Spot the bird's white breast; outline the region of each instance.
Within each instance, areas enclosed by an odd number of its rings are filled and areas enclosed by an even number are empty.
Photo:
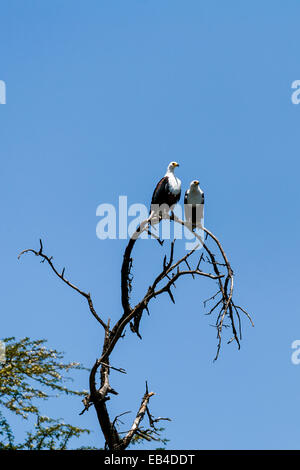
[[[174,174],[170,173],[169,175],[168,173],[168,182],[170,190],[173,194],[177,194],[180,192],[181,188],[181,182]]]
[[[189,190],[187,196],[187,200],[188,204],[202,204],[203,202],[203,196],[202,192],[198,187],[197,190],[191,191],[193,190]]]

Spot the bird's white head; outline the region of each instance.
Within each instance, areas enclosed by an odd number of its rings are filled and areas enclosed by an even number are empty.
[[[199,181],[197,180],[193,180],[190,184],[190,188],[193,189],[197,189],[195,188],[199,187]]]
[[[175,168],[179,166],[179,164],[177,162],[173,161],[169,163],[167,170],[169,172],[174,172]]]

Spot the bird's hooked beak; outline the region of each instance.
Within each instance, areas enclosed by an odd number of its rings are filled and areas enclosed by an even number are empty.
[[[197,186],[199,185],[199,181],[197,179],[195,182],[194,180],[194,185]]]
[[[174,167],[179,167],[179,163],[175,162],[174,165]]]

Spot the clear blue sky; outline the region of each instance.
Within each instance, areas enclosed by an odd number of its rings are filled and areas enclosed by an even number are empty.
[[[1,336],[48,338],[49,345],[66,352],[66,358],[90,366],[98,355],[103,336],[82,298],[58,281],[46,266],[30,255],[18,261],[17,255],[23,248],[37,247],[41,236],[46,250],[75,284],[92,293],[98,312],[114,321],[120,314],[120,268],[125,241],[100,241],[96,236],[96,206],[103,202],[116,203],[119,195],[127,195],[129,203],[149,203],[153,187],[171,159],[180,162],[179,175],[185,188],[192,179],[197,178],[206,194],[206,226],[220,237],[235,272],[236,300],[253,314],[255,328],[244,322],[242,347],[239,352],[234,344],[224,346],[218,361],[213,363],[216,345],[215,330],[209,326],[211,319],[204,315],[203,302],[211,288],[205,281],[178,283],[175,307],[167,296],[151,304],[151,316],[142,323],[143,342],[129,332],[111,357],[114,365],[127,368],[128,375],[112,374],[111,383],[121,393],[108,404],[113,415],[129,410],[135,412],[143,395],[145,378],[157,395],[151,401],[152,413],[173,418],[165,427],[170,449],[300,448],[300,367],[291,363],[291,342],[300,338],[299,284],[299,145],[300,107],[291,103],[291,83],[300,78],[299,33],[300,2],[294,0],[236,1],[64,0],[8,0],[0,4],[0,77],[7,85],[7,105],[0,105],[1,209],[3,223],[1,229]],[[104,445],[93,409],[79,418],[81,401],[61,399],[44,405],[44,413],[93,430],[91,438],[82,438],[79,444]],[[159,268],[161,250],[155,241],[141,241],[136,251],[136,300]],[[76,375],[75,388],[87,388],[87,376],[83,373]],[[16,422],[16,432],[21,435],[24,423]]]

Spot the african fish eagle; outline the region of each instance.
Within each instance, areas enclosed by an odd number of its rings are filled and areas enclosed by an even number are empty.
[[[172,162],[167,166],[167,171],[164,177],[159,181],[154,190],[151,202],[150,219],[158,213],[158,207],[162,206],[159,211],[159,216],[162,216],[164,214],[168,214],[170,210],[173,210],[174,205],[179,201],[181,194],[181,181],[175,176],[174,172],[175,168],[180,165],[176,162]]]
[[[197,227],[202,227],[201,219],[203,219],[204,209],[204,193],[199,186],[199,180],[193,180],[190,184],[190,188],[186,190],[184,199],[184,203],[185,217],[188,224],[191,225],[193,231]]]

